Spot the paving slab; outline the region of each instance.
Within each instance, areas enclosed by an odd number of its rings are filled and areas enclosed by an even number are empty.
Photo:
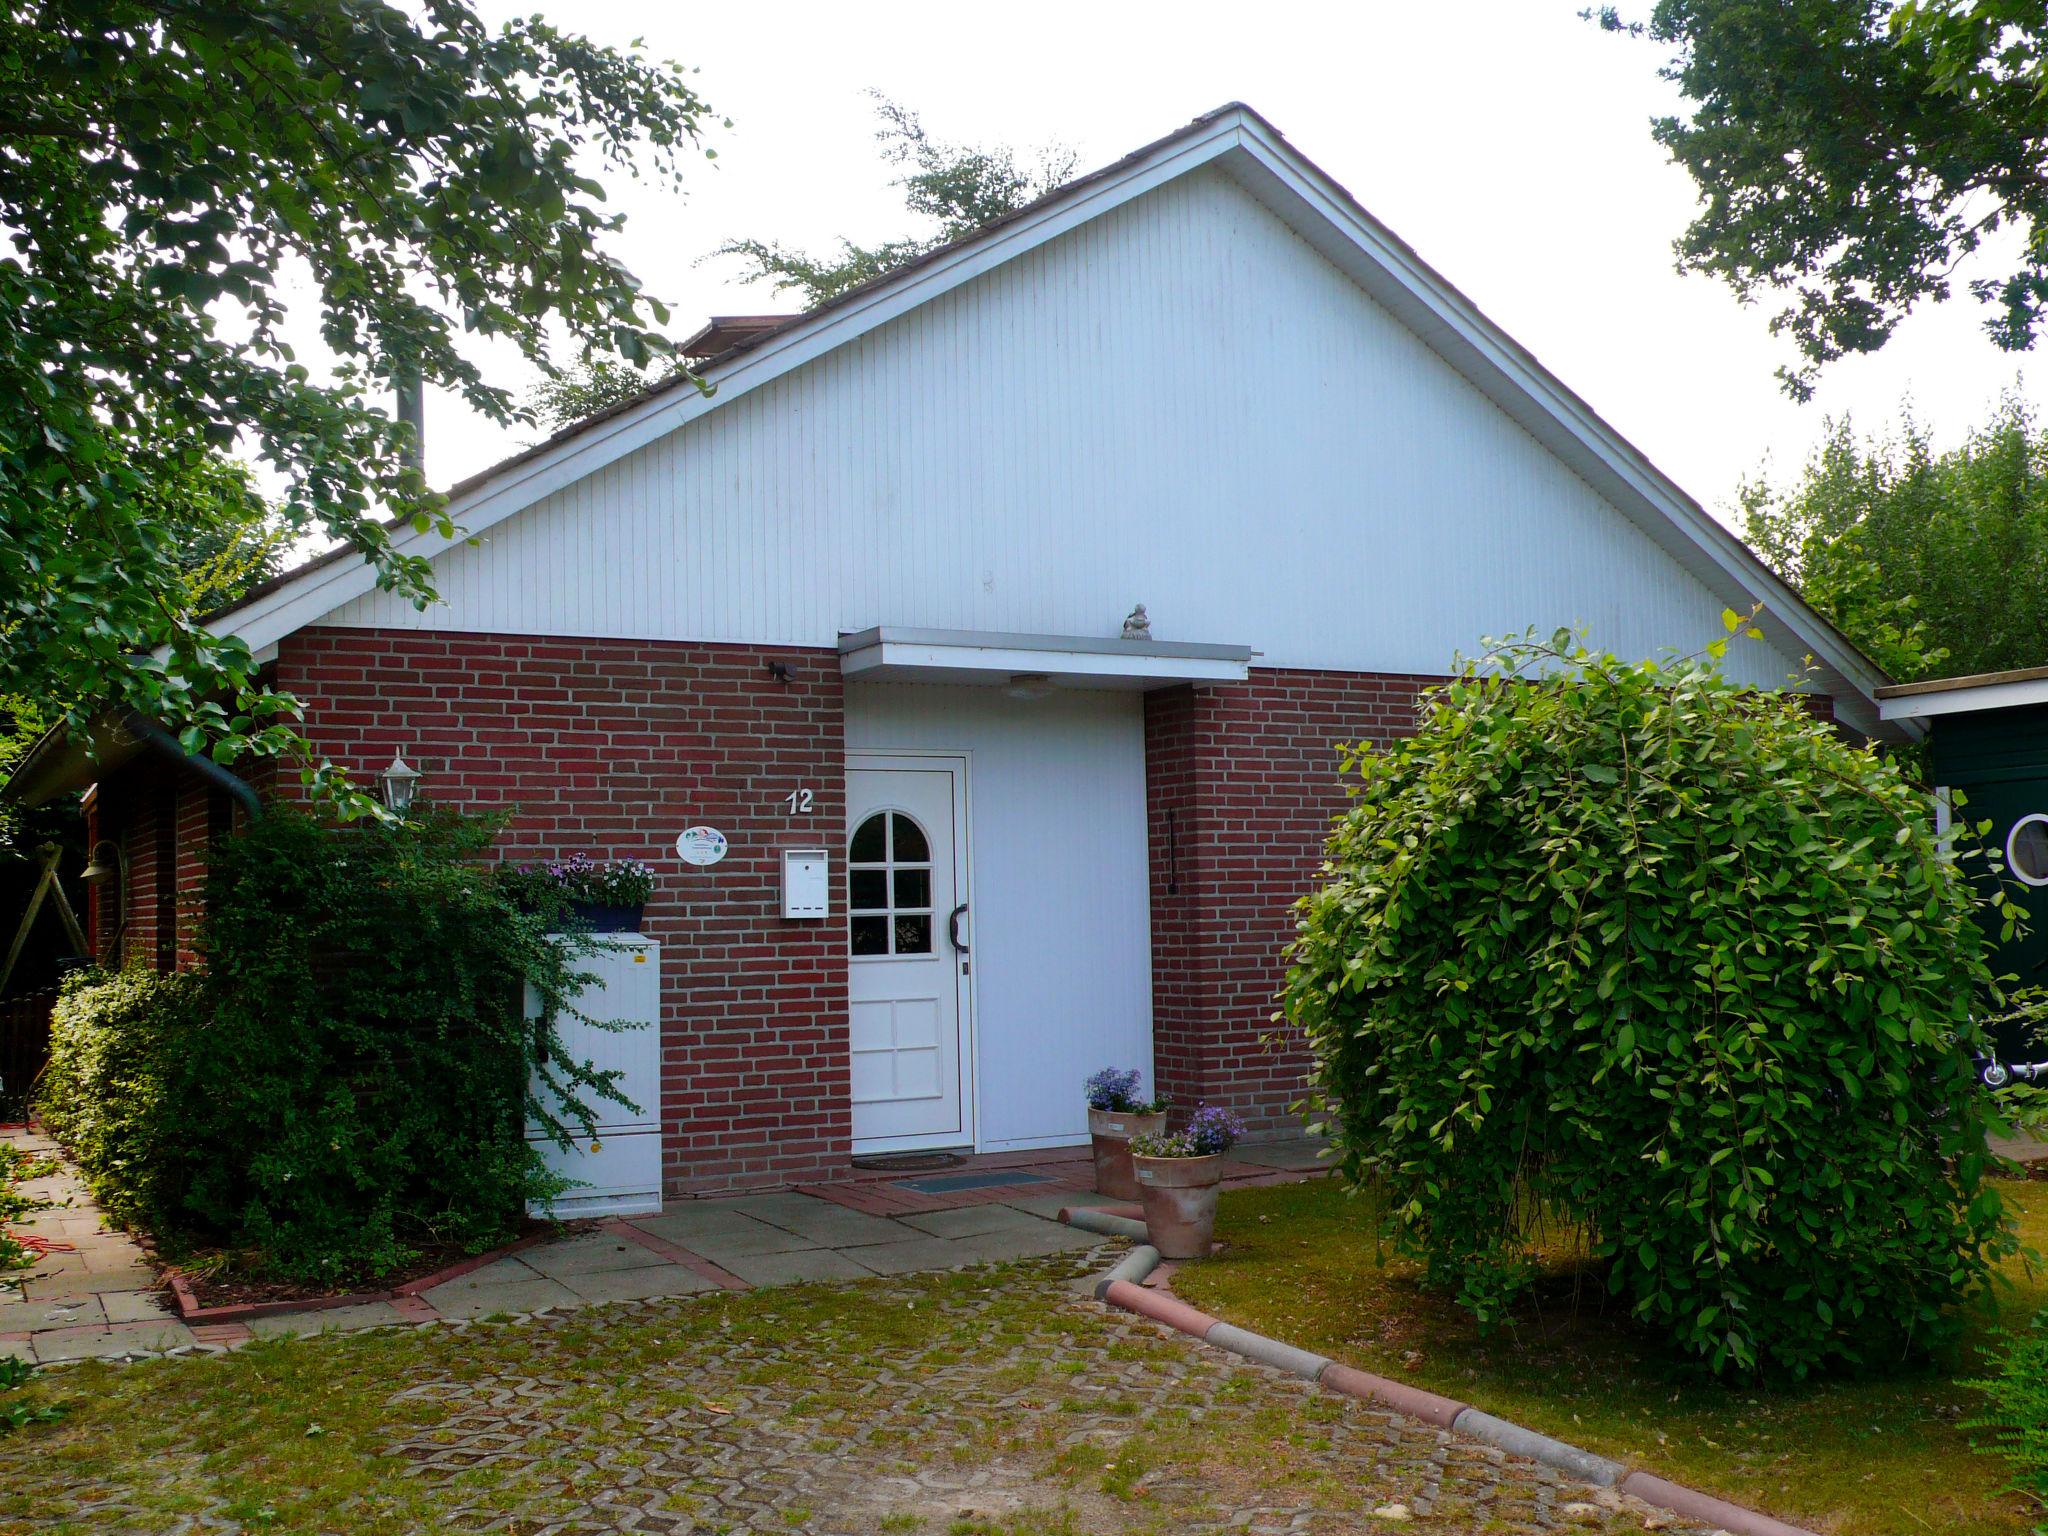
[[[174,1312],[162,1292],[122,1291],[102,1293],[97,1299],[110,1323],[147,1322],[174,1317]]]
[[[820,1246],[839,1248],[903,1241],[906,1235],[903,1226],[893,1219],[849,1209],[819,1198],[805,1197],[813,1210],[796,1211],[776,1219],[775,1224]]]
[[[79,1271],[48,1276],[32,1275],[23,1288],[25,1299],[31,1301],[51,1301],[83,1298],[105,1292],[151,1290],[159,1283],[155,1271],[144,1265],[130,1268],[100,1272]]]
[[[822,1281],[840,1281],[867,1278],[876,1272],[864,1267],[851,1256],[829,1249],[802,1250],[738,1255],[716,1261],[753,1286],[769,1286]]]
[[[716,1283],[682,1266],[663,1262],[655,1266],[579,1274],[565,1277],[561,1280],[580,1300],[591,1303],[621,1302],[693,1294],[719,1289]]]
[[[954,1240],[954,1244],[966,1262],[1001,1262],[1092,1248],[1104,1242],[1103,1237],[1048,1222],[1040,1222],[1042,1230],[1006,1229],[976,1234]]]
[[[733,1260],[760,1255],[822,1249],[826,1246],[796,1233],[755,1221],[750,1228],[736,1231],[701,1232],[688,1238],[672,1239],[691,1251],[737,1273]]]
[[[327,1332],[346,1332],[401,1323],[408,1319],[389,1302],[375,1302],[320,1310],[255,1317],[247,1320],[246,1326],[253,1337],[262,1338],[312,1336]]]
[[[972,1254],[962,1252],[957,1244],[941,1238],[913,1234],[906,1240],[886,1244],[865,1246],[847,1251],[846,1255],[865,1268],[877,1274],[898,1275],[921,1271],[955,1268],[976,1261]]]
[[[557,1279],[614,1271],[660,1266],[669,1263],[663,1256],[624,1237],[603,1233],[593,1233],[558,1240],[524,1250],[517,1258],[534,1272]]]
[[[1239,1144],[1230,1151],[1230,1161],[1267,1169],[1291,1171],[1309,1171],[1332,1168],[1333,1162],[1322,1153],[1328,1143],[1318,1138],[1291,1138],[1285,1140],[1261,1143]]]
[[[1057,1192],[1030,1194],[1007,1197],[1000,1202],[1004,1206],[1049,1219],[1056,1219],[1062,1209],[1092,1208],[1107,1205],[1127,1203],[1115,1197],[1091,1191],[1063,1191]]]
[[[709,1203],[755,1219],[780,1225],[787,1219],[801,1219],[819,1207],[832,1204],[817,1197],[795,1191],[778,1191],[761,1194],[733,1197]]]
[[[35,1358],[31,1342],[26,1339],[13,1340],[0,1338],[0,1359],[17,1359],[33,1363]]]
[[[12,1300],[0,1302],[0,1332],[29,1331],[56,1327],[96,1325],[107,1320],[99,1297],[88,1297],[71,1302]]]
[[[443,1284],[497,1285],[529,1281],[538,1277],[539,1272],[527,1266],[518,1254],[494,1260]]]
[[[55,1329],[34,1334],[31,1341],[36,1359],[42,1363],[97,1358],[112,1358],[131,1353],[166,1350],[195,1343],[193,1332],[180,1322],[118,1324],[108,1327]]]
[[[962,1238],[998,1231],[1030,1231],[1059,1226],[1052,1220],[1002,1204],[986,1204],[933,1212],[912,1214],[901,1218],[904,1224],[934,1236],[951,1239]]]
[[[541,1308],[577,1304],[579,1297],[560,1282],[536,1275],[527,1280],[476,1281],[473,1277],[463,1277],[426,1290],[420,1295],[447,1318],[465,1319],[532,1312]]]
[[[659,1215],[630,1218],[629,1224],[651,1234],[693,1249],[697,1239],[731,1238],[777,1229],[731,1208],[727,1201],[694,1201],[672,1206]]]

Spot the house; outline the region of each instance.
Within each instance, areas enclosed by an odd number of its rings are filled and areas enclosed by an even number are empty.
[[[1989,859],[1973,866],[1974,877],[1986,892],[2000,882],[2029,913],[2030,924],[2007,937],[1993,928],[1991,962],[1994,974],[2011,977],[2013,988],[2048,987],[2048,909],[2034,893],[2048,887],[2048,666],[1881,686],[1877,691],[1880,713],[1887,723],[1914,724],[1926,732],[1929,775],[1935,787],[1938,819],[1945,828],[1952,817],[1990,825],[1982,845],[2003,867],[1995,869]],[[1996,1028],[1994,1042],[2003,1061],[2032,1061],[2048,1056],[2048,1047],[2025,1025],[2010,1021]]]
[[[1288,1126],[1302,1059],[1268,1037],[1294,901],[1314,879],[1327,822],[1343,805],[1336,744],[1408,731],[1419,692],[1485,635],[1578,622],[1622,655],[1696,646],[1719,633],[1722,608],[1765,603],[1768,641],[1733,654],[1743,680],[1778,687],[1812,654],[1816,704],[1853,730],[1894,735],[1873,702],[1883,677],[1742,545],[1251,109],[1231,104],[937,253],[801,317],[720,321],[698,340],[713,391],[659,387],[453,488],[452,515],[478,542],[405,532],[398,546],[433,558],[441,604],[415,612],[347,554],[316,561],[263,588],[218,622],[251,644],[322,750],[367,776],[401,753],[443,800],[515,808],[513,854],[637,856],[661,870],[646,929],[661,941],[664,1183],[673,1192],[788,1181],[842,1168],[850,1155],[929,1148],[1033,1149],[1085,1139],[1080,1081],[1103,1064],[1143,1065],[1178,1103],[1225,1103],[1266,1133]],[[168,773],[161,749],[119,765],[53,749],[31,775],[45,790],[97,776],[96,835],[122,847],[129,879],[96,919],[144,963],[182,963],[205,842],[232,823],[231,785]],[[783,916],[783,854],[823,849],[829,876],[824,916]],[[721,861],[686,863],[676,839],[699,826],[723,834]]]

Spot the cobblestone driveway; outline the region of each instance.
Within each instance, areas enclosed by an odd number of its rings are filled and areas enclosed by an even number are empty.
[[[257,1345],[220,1358],[66,1370],[68,1384],[114,1383],[136,1399],[126,1416],[181,1394],[205,1395],[211,1406],[190,1422],[173,1411],[141,1438],[154,1449],[140,1461],[93,1446],[96,1413],[85,1409],[61,1427],[0,1438],[0,1518],[42,1531],[456,1531],[873,1536],[883,1533],[1328,1533],[1385,1530],[1504,1533],[1643,1529],[1644,1509],[1566,1507],[1590,1496],[1547,1471],[1163,1333],[1075,1294],[1073,1261],[1053,1259],[998,1270],[730,1296],[661,1300],[518,1320]],[[253,1483],[267,1437],[308,1433],[295,1407],[277,1404],[275,1424],[236,1420],[230,1384],[205,1375],[241,1369],[332,1413],[331,1432],[354,1437],[332,1474],[275,1468]]]

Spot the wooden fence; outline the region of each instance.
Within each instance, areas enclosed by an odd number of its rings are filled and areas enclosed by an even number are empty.
[[[0,1121],[22,1119],[29,1089],[47,1061],[49,1052],[51,1013],[58,994],[55,988],[0,1000]]]

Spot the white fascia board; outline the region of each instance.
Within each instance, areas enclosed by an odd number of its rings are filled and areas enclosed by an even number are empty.
[[[1246,156],[1265,176],[1240,176],[1240,183],[1338,264],[1415,333],[1554,452],[1606,489],[1621,510],[1668,550],[1705,561],[1725,601],[1760,600],[1823,665],[1826,682],[1840,684],[1858,696],[1838,711],[1844,720],[1869,732],[1880,725],[1874,691],[1888,680],[1815,614],[1792,589],[1721,525],[1396,239],[1357,209],[1345,193],[1253,122],[1239,125]],[[1270,195],[1280,189],[1318,217],[1306,220]],[[1333,249],[1313,236],[1315,230],[1339,232],[1349,248]],[[1902,719],[1899,728],[1912,737],[1922,733]],[[1399,286],[1389,293],[1384,276]]]
[[[2048,678],[2043,678],[1884,698],[1879,701],[1879,713],[1884,720],[1907,723],[1947,714],[1984,712],[2048,704]]]
[[[1237,147],[1241,114],[1225,114],[1201,133],[1161,145],[1156,153],[957,250],[772,339],[707,372],[711,394],[682,387],[601,421],[547,452],[511,465],[450,502],[446,512],[461,531],[452,538],[433,530],[395,534],[395,550],[431,559],[534,503],[705,415],[726,401],[747,393],[1054,238]],[[376,587],[375,572],[365,560],[338,560],[285,584],[233,614],[221,632],[239,635],[254,649],[274,643]]]

